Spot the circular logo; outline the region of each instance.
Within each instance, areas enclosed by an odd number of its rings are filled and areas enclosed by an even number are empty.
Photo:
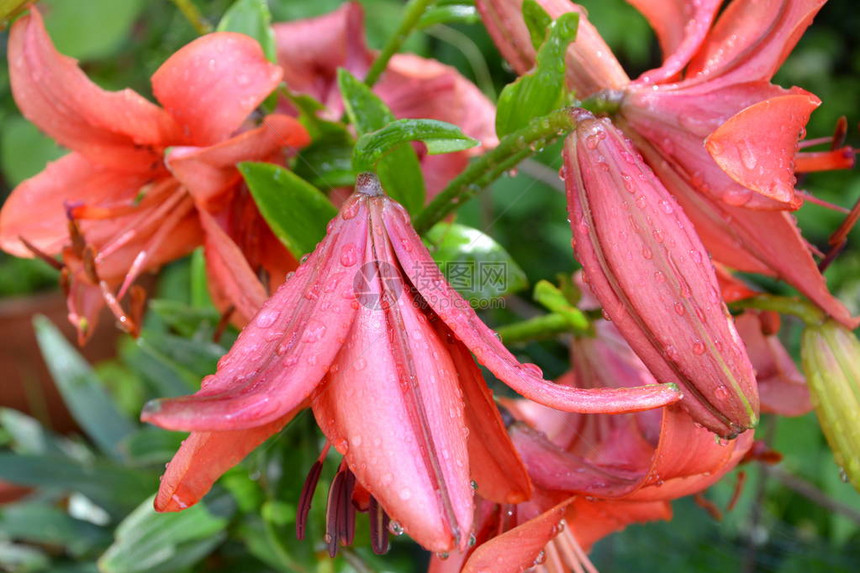
[[[372,310],[386,309],[398,299],[402,293],[402,280],[398,268],[384,261],[375,260],[363,264],[357,271],[354,277],[353,286],[356,298],[362,306]]]

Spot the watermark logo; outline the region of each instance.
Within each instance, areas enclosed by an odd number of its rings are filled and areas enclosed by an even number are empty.
[[[356,298],[361,305],[369,309],[377,310],[386,308],[398,300],[402,293],[402,280],[396,267],[384,261],[371,261],[362,265],[355,274],[353,282],[353,287]]]

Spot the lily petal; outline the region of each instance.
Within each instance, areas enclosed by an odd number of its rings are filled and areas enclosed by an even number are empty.
[[[337,68],[344,68],[356,77],[363,77],[373,61],[374,56],[365,43],[363,10],[358,2],[347,2],[335,11],[319,17],[274,24],[277,48],[278,61],[284,72],[284,80],[290,90],[312,96],[335,114],[339,114],[343,108],[337,86]]]
[[[723,0],[705,0],[697,2],[691,2],[687,0],[673,0],[669,2],[662,0],[627,0],[646,17],[657,35],[664,59],[660,68],[643,73],[637,81],[647,83],[667,82],[676,78],[698,50],[708,33]]]
[[[538,367],[519,363],[493,333],[478,317],[470,305],[446,281],[411,225],[407,212],[390,202],[383,214],[385,225],[400,263],[406,275],[432,309],[473,353],[481,363],[518,393],[537,402],[566,411],[588,413],[616,413],[649,409],[675,402],[680,398],[671,386],[657,385],[637,388],[601,389],[584,389],[558,385],[544,380]]]
[[[230,304],[235,305],[239,323],[245,325],[262,307],[268,297],[265,289],[240,249],[220,227],[211,215],[201,209],[198,213],[205,233],[205,248],[206,268],[210,289],[216,302],[221,301],[217,308],[226,309]]]
[[[227,32],[218,32],[201,37],[182,48],[167,60],[151,77],[154,96],[182,127],[187,144],[199,146],[212,145],[227,138],[240,127],[251,112],[275,89],[282,77],[281,69],[267,60],[258,42],[247,35]]]
[[[210,201],[241,180],[241,176],[235,166],[239,161],[282,161],[281,148],[286,147],[302,147],[310,142],[309,134],[298,121],[285,115],[274,114],[266,117],[260,127],[243,133],[221,143],[203,148],[191,147],[172,147],[165,157],[165,162],[172,173],[194,197],[198,208],[204,209],[211,208]]]
[[[348,338],[352,343],[343,347],[328,375],[326,384],[313,403],[315,417],[332,444],[342,453],[359,481],[376,496],[392,518],[420,544],[431,551],[442,552],[465,546],[471,528],[474,509],[470,484],[466,428],[463,399],[458,389],[458,375],[445,343],[438,337],[421,310],[415,307],[408,288],[399,276],[395,259],[384,240],[367,244],[366,258],[374,267],[365,273],[370,293],[379,293],[378,306],[365,296]],[[362,405],[372,406],[374,413],[370,417]],[[372,220],[371,227],[381,226],[381,221]],[[383,237],[369,229],[372,237]]]
[[[688,395],[681,403],[699,422],[720,435],[730,436],[757,424],[758,400],[753,370],[718,290],[718,282],[704,246],[674,199],[620,131],[608,119],[596,119],[584,110],[575,112],[579,123],[576,132],[568,137],[564,151],[566,182],[575,253],[590,287],[613,323],[658,380],[679,383]]]
[[[482,498],[499,503],[519,504],[531,497],[532,487],[526,469],[513,445],[488,387],[470,352],[461,343],[453,343],[448,346],[455,369],[458,373],[464,401],[468,406],[465,411],[469,437],[468,441],[471,475]],[[454,334],[438,320],[433,323],[441,340],[454,340]]]
[[[736,182],[765,196],[783,203],[792,203],[795,193],[794,188],[796,184],[794,158],[798,148],[798,140],[812,112],[820,105],[821,101],[812,94],[793,94],[768,99],[747,108],[730,118],[705,139],[706,149],[720,167]],[[766,151],[756,153],[757,149]]]
[[[187,438],[169,463],[162,478],[154,504],[156,511],[163,512],[181,511],[199,502],[208,492],[218,478],[244,458],[267,439],[281,430],[294,416],[298,410],[293,410],[286,415],[267,424],[252,428],[240,430],[216,432],[194,432]]]
[[[52,162],[39,174],[21,183],[7,199],[0,213],[0,248],[18,257],[32,257],[33,253],[20,241],[20,236],[48,254],[58,254],[64,245],[69,243],[67,206],[75,204],[98,204],[105,199],[126,196],[131,200],[148,178],[146,174],[124,172],[105,168],[91,162],[80,153],[72,153]]]
[[[60,144],[83,154],[92,161],[126,171],[146,171],[160,159],[158,150],[153,148],[180,137],[178,126],[166,112],[130,89],[110,93],[93,84],[78,66],[76,60],[59,54],[47,34],[39,11],[33,7],[29,14],[18,19],[13,26],[9,38],[9,68],[11,87],[16,101],[23,115]]]
[[[322,243],[269,300],[242,332],[230,352],[220,362],[216,373],[205,378],[200,391],[189,397],[152,401],[145,406],[141,418],[167,429],[191,431],[219,431],[249,428],[270,422],[298,406],[319,384],[334,359],[352,324],[359,304],[355,297],[352,267],[358,261],[355,256],[348,260],[342,255],[347,251],[363,252],[367,241],[367,213],[363,201],[351,200],[346,203]],[[322,311],[331,321],[321,322]]]
[[[789,54],[826,0],[747,0],[731,2],[723,12],[708,36],[706,43],[692,61],[687,71],[687,78],[698,76],[703,82],[719,75],[719,81],[727,83],[741,81],[745,82],[770,79]]]

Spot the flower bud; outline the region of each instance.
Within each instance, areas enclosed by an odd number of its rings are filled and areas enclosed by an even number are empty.
[[[687,216],[633,147],[609,119],[597,119],[585,110],[576,110],[577,130],[567,140],[564,154],[566,182],[575,253],[584,268],[584,278],[614,324],[659,382],[679,383],[685,395],[681,403],[697,422],[723,437],[733,437],[757,423],[759,401],[753,368],[723,301],[713,267],[707,253]]]
[[[806,376],[812,402],[825,435],[844,479],[860,491],[860,391],[860,342],[852,332],[832,320],[828,320],[824,324],[807,327],[803,334],[801,352],[803,370]]]

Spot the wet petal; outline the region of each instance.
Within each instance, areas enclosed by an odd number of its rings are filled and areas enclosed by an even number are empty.
[[[356,77],[363,78],[374,57],[366,45],[365,40],[363,10],[358,2],[350,2],[342,5],[338,10],[319,17],[274,24],[273,28],[276,36],[278,61],[284,72],[284,80],[291,91],[310,95],[337,113],[342,108],[336,78],[337,68],[344,68]]]
[[[537,366],[520,364],[494,334],[477,316],[469,304],[447,283],[429,253],[412,227],[407,214],[399,205],[389,202],[383,214],[386,227],[401,266],[409,279],[429,305],[464,344],[474,353],[478,360],[514,390],[537,402],[567,411],[613,413],[644,410],[672,403],[679,398],[670,386],[658,385],[641,388],[606,389],[580,389],[554,384],[543,379]]]
[[[194,197],[199,208],[207,208],[211,202],[242,179],[235,165],[242,161],[283,161],[282,147],[302,147],[310,141],[307,131],[295,119],[282,115],[274,114],[266,117],[260,127],[243,133],[224,142],[207,147],[172,147],[166,156],[165,162],[172,173]]]
[[[313,403],[315,417],[331,443],[343,454],[357,478],[379,501],[391,517],[423,547],[436,552],[450,551],[458,545],[464,548],[472,527],[473,509],[463,398],[458,388],[458,376],[445,342],[439,339],[421,310],[415,307],[407,286],[403,282],[385,243],[374,234],[374,241],[367,246],[370,269],[363,269],[368,288],[358,297],[362,303],[346,344],[333,364],[324,387]]]
[[[766,100],[747,108],[730,118],[705,139],[705,147],[716,162],[731,178],[742,185],[776,201],[789,204],[794,201],[796,177],[794,159],[802,133],[812,111],[820,105],[820,100],[812,94],[793,94]]]
[[[352,200],[345,204],[339,216],[332,223],[328,234],[306,261],[268,301],[243,331],[231,350],[220,362],[216,373],[204,379],[201,390],[194,396],[150,402],[145,408],[142,417],[146,421],[170,429],[190,431],[220,431],[254,427],[270,422],[296,407],[317,387],[345,340],[355,316],[358,305],[353,288],[354,267],[359,258],[345,259],[346,251],[364,252],[367,236],[368,213],[362,201]]]
[[[698,76],[703,81],[709,81],[717,75],[721,83],[769,80],[784,61],[826,0],[761,0],[761,1],[733,1],[722,13],[711,31],[705,44],[692,61],[687,71],[687,78]]]
[[[754,312],[746,312],[735,319],[737,329],[745,344],[756,372],[763,411],[776,413],[785,416],[799,416],[807,413],[813,409],[805,379],[796,366],[790,355],[775,334],[765,335],[760,318]]]
[[[658,38],[664,60],[661,67],[644,73],[637,81],[648,83],[666,82],[677,77],[699,48],[707,35],[723,0],[708,0],[693,2],[686,0],[674,0],[670,2],[663,0],[627,0],[648,19]]]
[[[244,325],[261,309],[267,298],[267,294],[263,286],[239,248],[221,228],[212,216],[204,211],[198,211],[205,234],[205,246],[206,268],[210,288],[214,294],[214,299],[235,307],[239,323]]]
[[[98,204],[104,200],[125,196],[131,200],[147,179],[148,175],[116,171],[93,164],[80,154],[72,153],[51,163],[39,174],[21,183],[7,199],[0,213],[0,248],[19,257],[32,257],[31,253],[18,238],[23,237],[42,251],[51,254],[58,254],[63,246],[69,242],[67,206],[77,204]]]
[[[281,430],[295,416],[295,410],[280,418],[260,426],[242,430],[215,432],[194,432],[185,440],[168,465],[164,474],[154,503],[156,511],[163,512],[181,511],[199,502],[224,473],[238,463],[267,439]]]
[[[168,114],[133,91],[108,92],[93,84],[78,66],[76,60],[63,56],[56,51],[44,27],[40,13],[34,8],[13,25],[9,39],[9,69],[12,92],[22,114],[62,145],[83,154],[92,161],[126,171],[147,171],[152,163],[159,161],[159,149],[151,149],[179,139],[178,127]]]
[[[448,345],[466,405],[465,412],[469,438],[468,443],[471,475],[478,487],[477,491],[482,498],[499,503],[520,503],[531,497],[531,484],[526,470],[508,434],[492,395],[470,353],[460,342],[450,342]],[[439,339],[454,341],[454,334],[437,319],[434,323]]]
[[[565,516],[565,511],[571,500],[566,500],[534,518],[480,545],[465,564],[462,573],[483,573],[491,571],[495,573],[519,573],[536,564],[544,548],[560,531],[560,524]]]
[[[201,37],[182,48],[167,60],[151,77],[154,96],[183,128],[184,141],[188,144],[199,146],[211,145],[225,139],[238,129],[253,110],[275,89],[282,77],[281,69],[267,61],[258,42],[242,33],[218,32]]]
[[[582,263],[588,284],[612,322],[658,380],[679,383],[687,394],[682,403],[700,423],[727,437],[756,424],[758,415],[758,397],[751,365],[720,295],[715,274],[703,245],[682,210],[624,136],[606,119],[599,120],[582,110],[577,131],[567,139],[564,154],[569,209],[576,257]]]

